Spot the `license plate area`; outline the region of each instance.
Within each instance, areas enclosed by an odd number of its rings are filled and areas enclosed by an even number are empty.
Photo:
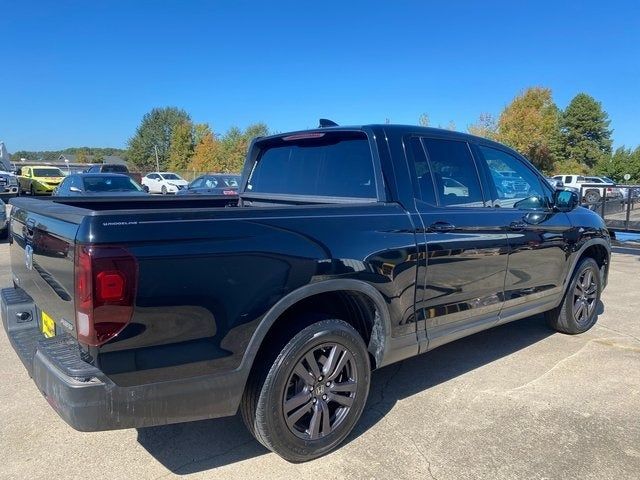
[[[41,313],[41,331],[46,338],[50,338],[55,336],[55,323],[53,319],[43,311]]]

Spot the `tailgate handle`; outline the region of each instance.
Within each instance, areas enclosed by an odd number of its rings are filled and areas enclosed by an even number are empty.
[[[25,228],[26,232],[29,236],[33,236],[33,231],[35,227],[35,220],[31,218],[32,219],[28,219],[25,225]]]

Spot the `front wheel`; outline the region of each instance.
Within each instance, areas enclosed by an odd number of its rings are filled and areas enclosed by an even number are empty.
[[[37,195],[36,194],[36,193],[34,188],[32,184],[30,187],[30,194],[32,197]]]
[[[259,363],[250,378],[241,405],[243,420],[258,441],[290,462],[304,462],[326,454],[338,446],[354,428],[364,408],[369,389],[370,377],[370,365],[367,349],[361,336],[352,326],[341,320],[331,319],[311,324],[295,335],[282,349],[269,357],[270,361],[261,369]]]
[[[585,257],[578,265],[562,302],[559,307],[546,313],[546,320],[552,328],[560,332],[570,334],[578,334],[587,331],[596,323],[598,314],[598,306],[602,289],[600,270],[594,259]]]
[[[163,185],[161,189],[161,193],[162,195],[166,195],[167,193],[167,187]]]

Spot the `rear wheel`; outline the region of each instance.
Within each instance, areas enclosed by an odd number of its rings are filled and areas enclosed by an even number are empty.
[[[598,191],[596,190],[590,190],[586,192],[584,197],[586,202],[589,203],[595,203],[599,201],[601,197]]]
[[[576,269],[570,285],[560,306],[546,313],[546,317],[550,326],[558,331],[569,334],[575,334],[582,333],[590,329],[597,322],[597,313],[602,287],[601,283],[600,270],[594,259],[586,258],[581,261]]]
[[[330,319],[311,324],[298,333],[278,352],[273,352],[265,362],[260,363],[250,377],[241,405],[243,420],[259,442],[285,459],[292,462],[303,462],[322,456],[337,447],[353,429],[363,411],[369,389],[370,375],[369,357],[363,339],[354,328],[342,320]]]

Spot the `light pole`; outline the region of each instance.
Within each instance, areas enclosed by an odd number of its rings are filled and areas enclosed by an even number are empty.
[[[156,160],[157,173],[158,172],[160,171],[159,167],[159,163],[158,154],[157,145],[154,144],[154,148]]]

